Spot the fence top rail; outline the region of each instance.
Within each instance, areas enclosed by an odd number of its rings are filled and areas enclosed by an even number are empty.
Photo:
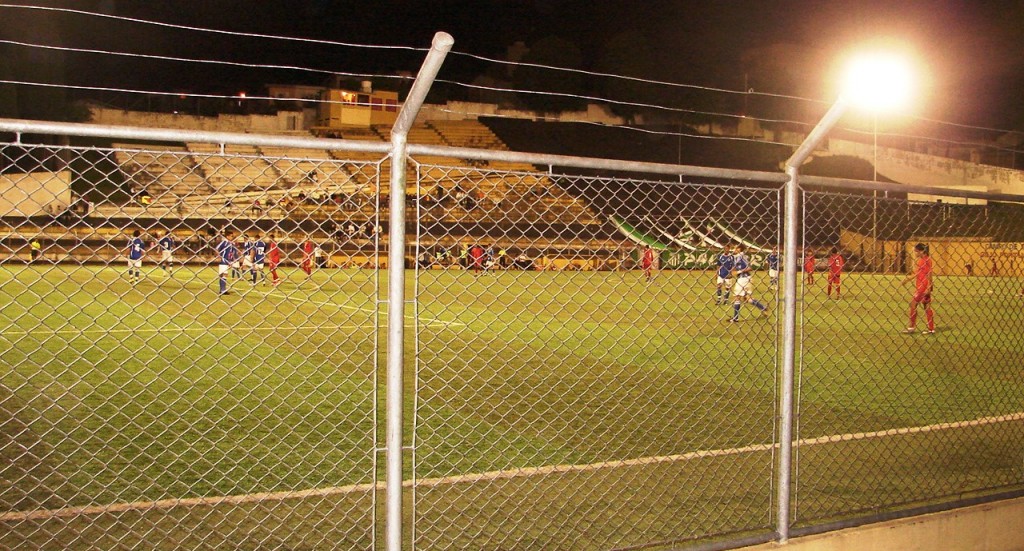
[[[387,142],[335,139],[172,129],[165,129],[10,119],[0,119],[0,131],[22,134],[42,134],[181,142],[202,142],[227,145],[267,146],[368,152],[388,154],[393,146]],[[410,155],[429,155],[461,159],[519,162],[550,167],[554,166],[700,177],[755,181],[774,182],[780,185],[786,181],[786,176],[782,173],[642,162],[570,156],[416,144],[407,144]]]
[[[385,155],[390,153],[392,144],[385,142],[207,131],[151,128],[11,119],[0,119],[0,131],[19,134],[44,134],[125,139],[183,142],[202,142],[218,144],[281,147],[378,153]],[[410,155],[424,155],[477,160],[518,162],[551,167],[555,166],[616,171],[766,182],[784,184],[789,177],[783,172],[770,172],[570,156],[419,144],[407,144]],[[1024,196],[935,187],[919,186],[852,179],[800,175],[799,183],[820,186],[831,191],[872,190],[1024,203]]]
[[[417,144],[409,144],[408,149],[411,155],[425,155],[451,157],[462,159],[517,162],[553,167],[554,166],[645,173],[755,181],[772,182],[783,184],[787,178],[783,173],[696,166],[595,158],[548,154],[504,151]]]
[[[0,119],[0,132],[6,132],[22,134],[49,134],[73,136],[180,142],[200,142],[227,145],[265,146],[310,149],[340,150],[388,154],[392,145],[385,142],[271,135],[174,129],[159,129],[139,127],[102,125],[9,119]]]
[[[801,185],[811,185],[823,187],[828,191],[838,192],[855,190],[862,191],[886,191],[900,193],[907,193],[973,199],[982,199],[992,201],[1024,203],[1024,195],[1007,194],[955,189],[942,187],[918,186],[903,184],[828,177],[821,177],[800,175],[798,180]]]

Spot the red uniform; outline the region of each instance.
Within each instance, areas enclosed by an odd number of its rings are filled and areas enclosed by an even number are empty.
[[[910,303],[909,320],[908,332],[913,331],[916,326],[917,316],[917,306],[923,303],[925,310],[927,327],[929,332],[934,332],[935,328],[934,312],[931,306],[931,299],[932,283],[931,279],[932,267],[932,262],[930,256],[924,255],[918,259],[915,281],[915,293]]]
[[[277,269],[280,263],[281,257],[280,249],[276,243],[271,240],[268,244],[268,250],[267,257],[269,270],[271,274],[273,284],[277,284],[279,280]]]
[[[647,279],[650,280],[652,276],[652,271],[655,261],[655,255],[652,248],[646,248],[643,253],[641,264],[644,273]]]
[[[478,271],[483,269],[483,262],[484,252],[483,248],[478,245],[474,245],[470,250],[469,253],[471,260],[471,267],[473,271]]]
[[[308,275],[311,275],[312,267],[312,259],[314,247],[312,241],[306,241],[303,245],[303,257],[301,267],[304,272]]]
[[[833,286],[835,286],[837,298],[840,296],[841,274],[846,261],[844,259],[840,254],[836,253],[829,256],[828,261],[828,285],[827,292],[828,296],[831,296]]]
[[[914,301],[919,303],[926,304],[931,303],[931,279],[932,265],[931,258],[927,256],[922,256],[918,261],[915,282],[915,290]]]
[[[809,254],[805,259],[804,265],[804,269],[806,276],[806,284],[814,284],[814,279],[813,274],[815,269],[815,265],[816,261],[814,256]]]

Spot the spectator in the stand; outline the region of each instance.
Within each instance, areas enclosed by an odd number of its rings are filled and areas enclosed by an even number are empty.
[[[41,243],[38,238],[33,238],[30,242],[30,260],[34,262],[40,259],[42,252],[42,247]]]

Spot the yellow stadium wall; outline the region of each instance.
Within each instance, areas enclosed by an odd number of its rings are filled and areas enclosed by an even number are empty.
[[[1024,243],[1003,242],[951,241],[934,240],[927,243],[936,268],[936,275],[968,275],[968,264],[972,267],[974,276],[1024,276]],[[908,243],[908,255],[914,243]]]
[[[1024,243],[987,241],[974,238],[910,238],[906,242],[875,240],[868,236],[843,229],[840,238],[840,246],[844,249],[858,255],[870,270],[888,273],[906,273],[913,268],[913,248],[919,241],[928,244],[936,275],[948,275],[967,276],[970,268],[973,276],[1024,276]]]

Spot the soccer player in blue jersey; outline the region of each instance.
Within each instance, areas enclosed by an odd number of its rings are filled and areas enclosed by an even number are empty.
[[[717,285],[716,292],[716,304],[727,304],[729,297],[729,291],[732,284],[732,273],[734,266],[734,259],[731,246],[727,244],[722,252],[717,259],[717,274],[716,281]],[[723,295],[723,288],[724,290],[724,298]]]
[[[126,254],[128,261],[128,274],[132,283],[137,283],[141,278],[141,273],[142,259],[145,252],[145,245],[141,237],[141,231],[135,230],[132,235],[127,248]]]
[[[174,237],[170,232],[165,232],[158,241],[157,245],[161,253],[161,258],[158,265],[169,275],[172,273],[173,251],[177,245]]]
[[[248,235],[243,233],[242,235],[241,252],[241,267],[240,272],[237,268],[233,272],[233,277],[242,278],[244,277],[245,272],[251,272],[252,268],[252,245],[253,241]]]
[[[229,230],[225,230],[221,242],[217,245],[216,249],[219,260],[218,270],[219,282],[219,291],[220,295],[224,295],[229,294],[227,287],[227,278],[229,270],[233,271],[238,269],[238,265],[240,253],[237,247],[232,240],[233,233]]]
[[[737,246],[737,254],[735,255],[734,270],[736,281],[733,290],[734,299],[733,306],[734,312],[730,322],[738,322],[742,303],[749,302],[760,310],[764,316],[768,316],[767,306],[752,297],[752,273],[753,269],[748,259],[745,254],[746,247],[742,244]]]
[[[770,253],[766,258],[766,263],[770,279],[770,285],[772,290],[777,290],[778,286],[779,268],[779,260],[778,247],[774,247]]]
[[[259,279],[265,279],[263,271],[267,253],[268,246],[265,240],[258,237],[250,243],[252,265],[251,270],[251,274],[252,284],[255,285]]]

